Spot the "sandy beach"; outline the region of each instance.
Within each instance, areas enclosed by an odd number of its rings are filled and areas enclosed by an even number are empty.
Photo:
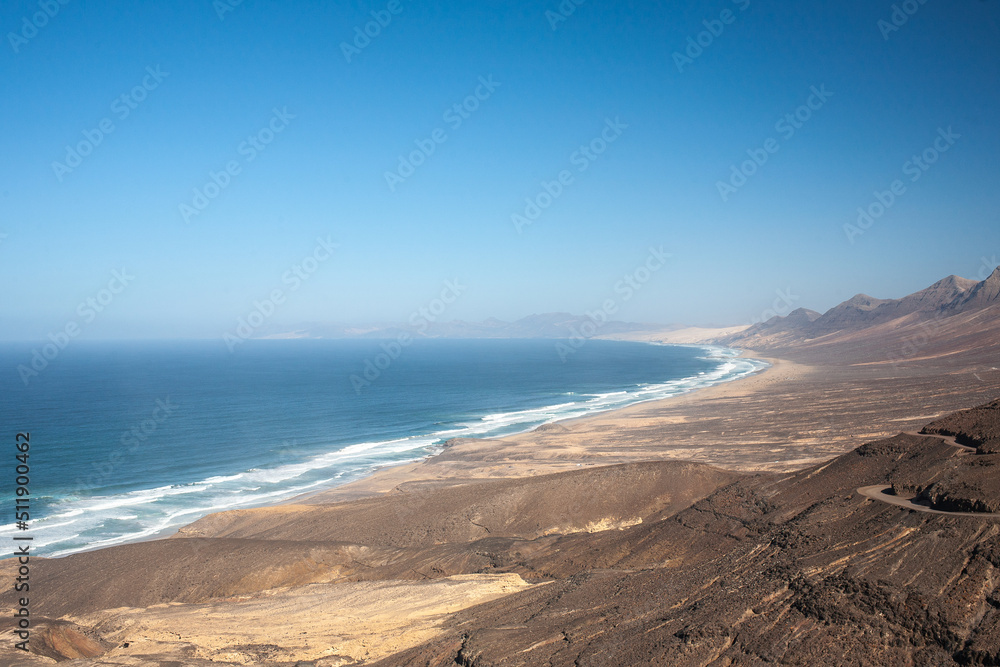
[[[591,416],[544,425],[529,432],[499,439],[450,441],[443,452],[420,462],[381,469],[365,479],[302,499],[311,503],[333,502],[395,491],[452,484],[485,478],[513,478],[598,466],[650,460],[689,460],[740,471],[791,471],[842,453],[876,438],[916,428],[936,416],[990,399],[1000,387],[1000,372],[975,358],[947,371],[935,363],[915,364],[905,369],[863,364],[802,363],[748,350],[742,356],[768,361],[771,366],[754,375],[671,398],[639,404]],[[668,333],[641,337],[642,341],[675,342]],[[712,336],[726,330],[699,330],[701,336]],[[699,343],[682,334],[682,345]]]

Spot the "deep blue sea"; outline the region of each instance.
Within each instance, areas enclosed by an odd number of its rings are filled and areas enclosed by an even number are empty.
[[[73,342],[25,385],[16,368],[31,361],[32,344],[0,345],[0,437],[9,441],[0,470],[5,499],[4,531],[13,533],[14,434],[30,431],[30,532],[39,555],[57,556],[149,537],[191,522],[212,511],[273,503],[364,477],[378,467],[427,457],[449,438],[501,436],[530,429],[541,424],[674,395],[747,375],[765,366],[763,362],[739,358],[733,350],[591,340],[562,362],[552,340],[419,340],[397,352],[395,360],[383,355],[380,341],[250,340],[231,353],[222,342]]]

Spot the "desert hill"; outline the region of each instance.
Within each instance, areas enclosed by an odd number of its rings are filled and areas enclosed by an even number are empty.
[[[436,488],[410,488],[382,497],[328,505],[286,505],[213,514],[184,529],[176,538],[137,543],[55,559],[32,559],[32,579],[46,583],[30,591],[36,630],[32,640],[42,656],[62,658],[94,656],[118,645],[124,662],[85,664],[147,664],[132,655],[212,659],[229,665],[228,655],[260,665],[265,658],[312,656],[297,638],[276,654],[266,647],[203,637],[183,642],[161,629],[137,639],[136,618],[155,619],[160,610],[183,623],[198,622],[209,635],[219,628],[189,616],[210,609],[234,609],[241,622],[264,631],[275,611],[271,606],[252,607],[252,600],[267,599],[280,606],[303,604],[303,596],[320,599],[363,598],[375,608],[368,611],[385,622],[356,630],[367,636],[384,626],[386,632],[413,632],[418,638],[437,627],[442,613],[529,586],[518,574],[495,572],[494,550],[522,544],[527,554],[553,544],[560,535],[612,530],[676,512],[740,476],[711,466],[670,461],[597,467],[524,479],[494,480]],[[333,642],[321,619],[299,619],[315,639]],[[402,582],[428,582],[428,587],[410,589],[399,599]],[[12,589],[0,593],[2,604],[13,607],[15,599]],[[5,560],[0,567],[5,576],[12,576],[16,563]],[[408,606],[407,595],[434,600]],[[408,616],[419,612],[430,619],[419,623]],[[9,657],[0,646],[0,665]]]
[[[932,513],[918,502],[910,506],[893,505],[901,498],[880,493],[873,499],[858,492],[870,486],[891,488],[893,479],[903,477],[927,483],[960,462],[977,477],[979,501],[1000,497],[999,455],[969,453],[936,436],[904,434],[865,445],[832,461],[786,476],[754,476],[738,480],[676,515],[621,531],[563,537],[558,545],[509,570],[554,578],[556,582],[456,613],[444,638],[375,664],[381,665],[632,665],[818,664],[893,665],[995,664],[1000,657],[1000,599],[996,596],[1000,563],[1000,515]],[[970,430],[993,430],[1000,424],[1000,410],[979,409],[960,417]]]

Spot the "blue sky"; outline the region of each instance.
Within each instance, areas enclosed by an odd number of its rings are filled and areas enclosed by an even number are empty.
[[[209,1],[158,3],[6,2],[2,13],[0,175],[0,339],[38,339],[80,320],[86,337],[219,337],[277,289],[283,294],[268,325],[323,321],[362,323],[403,321],[440,294],[447,279],[466,286],[444,319],[516,318],[548,310],[581,313],[616,298],[619,319],[665,323],[736,324],[749,322],[785,293],[795,305],[824,310],[860,291],[880,297],[901,297],[951,273],[977,278],[1000,257],[1000,188],[996,187],[1000,134],[997,129],[1000,2],[973,0],[898,3],[893,25],[893,2],[785,3],[752,0],[668,3],[569,1],[524,3],[318,2]],[[614,287],[661,247],[672,257],[626,300]],[[91,321],[81,321],[79,305],[100,295],[123,267],[132,276]],[[850,225],[898,180],[898,196],[860,235],[844,232]],[[287,273],[317,252],[319,237],[339,245],[294,287]],[[718,187],[753,154],[768,158],[724,199]],[[511,216],[530,210],[527,200],[548,204],[530,224],[517,226]],[[422,145],[435,147],[411,173],[398,166]],[[198,214],[183,214],[207,187],[214,196]],[[915,171],[908,161],[927,150],[935,162]],[[81,145],[87,154],[69,169],[67,150]],[[544,182],[554,193],[561,173],[568,179],[556,197],[546,200]],[[776,123],[799,110],[794,133]],[[345,52],[365,26],[374,36]],[[385,173],[406,174],[390,188]]]

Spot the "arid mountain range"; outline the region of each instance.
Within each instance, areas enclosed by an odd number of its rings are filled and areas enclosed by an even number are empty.
[[[996,343],[1000,325],[1000,267],[980,283],[953,275],[937,282],[925,289],[900,299],[881,299],[859,294],[822,314],[802,308],[793,311],[786,316],[776,316],[736,334],[719,338],[717,342],[761,351],[794,350],[796,354],[807,353],[816,354],[853,344],[861,355],[871,362],[886,361],[897,364],[938,353],[947,348],[967,350],[976,344],[969,336]]]

